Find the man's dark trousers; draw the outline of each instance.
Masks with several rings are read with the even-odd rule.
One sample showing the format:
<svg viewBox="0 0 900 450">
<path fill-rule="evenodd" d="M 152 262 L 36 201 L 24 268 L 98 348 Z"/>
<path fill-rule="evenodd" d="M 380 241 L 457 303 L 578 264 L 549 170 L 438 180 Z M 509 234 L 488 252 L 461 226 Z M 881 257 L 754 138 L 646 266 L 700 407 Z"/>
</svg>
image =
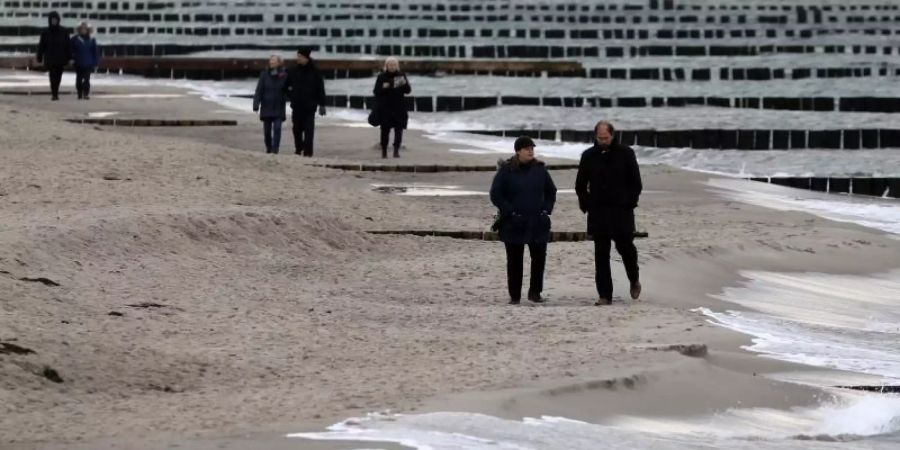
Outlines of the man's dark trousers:
<svg viewBox="0 0 900 450">
<path fill-rule="evenodd" d="M 59 90 L 64 69 L 64 66 L 51 66 L 47 68 L 48 70 L 49 79 L 51 90 L 51 94 L 53 98 L 57 98 L 59 94 Z"/>
<path fill-rule="evenodd" d="M 607 299 L 612 299 L 613 287 L 610 264 L 611 241 L 615 243 L 616 248 L 623 261 L 629 281 L 633 284 L 639 281 L 639 274 L 637 250 L 635 246 L 633 232 L 613 237 L 606 235 L 594 236 L 595 262 L 595 279 L 597 291 L 600 297 Z"/>
<path fill-rule="evenodd" d="M 295 150 L 298 155 L 301 154 L 308 157 L 312 157 L 314 148 L 315 118 L 315 111 L 308 113 L 296 113 L 292 114 L 292 127 L 295 144 Z"/>
</svg>

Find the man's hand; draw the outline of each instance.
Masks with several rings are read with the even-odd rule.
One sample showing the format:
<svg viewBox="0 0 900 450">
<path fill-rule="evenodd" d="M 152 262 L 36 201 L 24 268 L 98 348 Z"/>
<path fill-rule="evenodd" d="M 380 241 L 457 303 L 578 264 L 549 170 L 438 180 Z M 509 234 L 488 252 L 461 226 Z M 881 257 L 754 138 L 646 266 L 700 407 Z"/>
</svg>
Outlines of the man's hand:
<svg viewBox="0 0 900 450">
<path fill-rule="evenodd" d="M 319 107 L 319 115 L 322 116 L 326 116 L 326 108 L 324 105 Z"/>
<path fill-rule="evenodd" d="M 389 88 L 390 88 L 391 84 L 390 82 L 384 82 L 382 85 L 382 87 L 386 89 Z"/>
</svg>

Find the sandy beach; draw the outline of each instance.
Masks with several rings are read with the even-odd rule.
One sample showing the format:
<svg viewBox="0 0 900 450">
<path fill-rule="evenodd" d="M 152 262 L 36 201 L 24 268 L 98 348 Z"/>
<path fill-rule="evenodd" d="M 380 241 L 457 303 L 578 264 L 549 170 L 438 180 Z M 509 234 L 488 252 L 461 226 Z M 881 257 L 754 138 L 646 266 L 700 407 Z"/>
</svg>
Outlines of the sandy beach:
<svg viewBox="0 0 900 450">
<path fill-rule="evenodd" d="M 611 307 L 594 307 L 593 247 L 589 242 L 550 244 L 544 306 L 507 307 L 503 245 L 496 242 L 372 235 L 366 231 L 417 229 L 486 230 L 495 211 L 486 196 L 403 196 L 373 191 L 376 186 L 438 185 L 486 193 L 492 172 L 416 174 L 339 171 L 312 166 L 310 162 L 379 162 L 375 129 L 343 126 L 333 119 L 322 121 L 317 131 L 318 158 L 312 161 L 293 156 L 287 123 L 281 156 L 263 153 L 258 120 L 172 88 L 100 88 L 90 103 L 33 96 L 0 95 L 0 323 L 0 340 L 34 351 L 28 354 L 0 353 L 0 448 L 25 449 L 290 448 L 348 448 L 352 445 L 282 439 L 285 433 L 318 430 L 349 417 L 376 411 L 412 412 L 462 410 L 513 418 L 548 413 L 589 421 L 618 414 L 679 415 L 709 413 L 736 405 L 778 408 L 814 404 L 822 394 L 818 389 L 774 381 L 762 375 L 810 369 L 755 356 L 740 349 L 750 338 L 709 324 L 694 308 L 723 306 L 712 296 L 740 281 L 740 270 L 869 274 L 896 267 L 900 241 L 879 231 L 798 212 L 779 211 L 732 201 L 705 183 L 711 176 L 664 166 L 642 166 L 645 190 L 636 221 L 650 236 L 638 242 L 644 292 L 639 303 L 621 298 L 627 283 L 620 263 L 613 266 L 618 298 Z M 462 153 L 411 129 L 400 164 L 494 164 L 499 155 Z M 121 117 L 237 119 L 236 127 L 130 128 L 74 124 L 64 120 L 112 110 Z M 584 221 L 572 192 L 561 192 L 553 218 L 555 231 L 584 231 Z M 560 189 L 573 189 L 575 171 L 552 172 Z M 708 354 L 683 355 L 667 346 L 705 344 Z M 136 92 L 173 94 L 167 98 L 128 98 Z M 63 382 L 50 381 L 46 368 L 52 368 Z"/>
</svg>

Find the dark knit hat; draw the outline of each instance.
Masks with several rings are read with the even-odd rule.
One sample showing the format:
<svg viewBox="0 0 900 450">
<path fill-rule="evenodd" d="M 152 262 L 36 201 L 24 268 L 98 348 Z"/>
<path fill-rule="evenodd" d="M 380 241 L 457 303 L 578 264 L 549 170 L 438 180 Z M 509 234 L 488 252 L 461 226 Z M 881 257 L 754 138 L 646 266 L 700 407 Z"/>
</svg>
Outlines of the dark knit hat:
<svg viewBox="0 0 900 450">
<path fill-rule="evenodd" d="M 311 58 L 310 57 L 312 50 L 312 49 L 308 47 L 300 47 L 297 52 L 297 54 L 302 55 L 307 58 Z"/>
<path fill-rule="evenodd" d="M 521 137 L 517 138 L 514 144 L 514 148 L 516 152 L 517 152 L 524 148 L 529 147 L 535 147 L 534 141 L 530 138 L 526 136 Z"/>
</svg>

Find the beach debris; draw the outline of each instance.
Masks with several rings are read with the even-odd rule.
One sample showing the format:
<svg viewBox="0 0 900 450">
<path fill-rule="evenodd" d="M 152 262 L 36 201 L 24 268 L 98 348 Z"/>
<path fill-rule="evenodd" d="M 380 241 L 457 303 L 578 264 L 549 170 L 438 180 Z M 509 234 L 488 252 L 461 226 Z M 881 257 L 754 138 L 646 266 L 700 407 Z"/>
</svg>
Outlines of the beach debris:
<svg viewBox="0 0 900 450">
<path fill-rule="evenodd" d="M 180 393 L 185 391 L 182 387 L 176 385 L 174 386 L 164 385 L 148 384 L 150 389 L 162 392 L 169 393 Z"/>
<path fill-rule="evenodd" d="M 391 194 L 400 194 L 408 192 L 408 188 L 403 186 L 380 186 L 373 189 L 373 191 L 380 193 Z"/>
<path fill-rule="evenodd" d="M 574 394 L 586 391 L 602 389 L 609 390 L 615 390 L 622 388 L 632 390 L 647 382 L 647 378 L 641 374 L 635 374 L 630 376 L 600 380 L 596 380 L 553 388 L 546 391 L 544 393 L 551 396 Z"/>
<path fill-rule="evenodd" d="M 20 355 L 31 354 L 35 354 L 36 352 L 28 348 L 23 347 L 18 345 L 7 342 L 0 342 L 0 354 L 13 354 Z"/>
<path fill-rule="evenodd" d="M 115 173 L 107 173 L 103 175 L 102 174 L 102 179 L 108 181 L 121 181 L 123 178 L 119 175 Z"/>
<path fill-rule="evenodd" d="M 124 315 L 125 314 L 117 311 L 111 311 L 107 314 L 110 316 L 123 317 Z"/>
<path fill-rule="evenodd" d="M 19 281 L 28 282 L 40 283 L 49 286 L 55 287 L 62 286 L 57 282 L 45 277 L 38 277 L 34 278 L 28 277 L 18 278 Z"/>
<path fill-rule="evenodd" d="M 900 385 L 861 385 L 859 386 L 834 386 L 838 388 L 870 392 L 888 394 L 900 394 Z"/>
<path fill-rule="evenodd" d="M 43 370 L 41 371 L 40 375 L 49 380 L 55 383 L 62 383 L 65 381 L 61 377 L 57 371 L 49 366 L 44 366 Z"/>
<path fill-rule="evenodd" d="M 704 357 L 709 353 L 706 344 L 673 344 L 671 345 L 647 347 L 648 349 L 658 351 L 674 351 L 689 357 Z"/>
<path fill-rule="evenodd" d="M 127 306 L 135 308 L 164 308 L 168 307 L 168 305 L 151 302 L 140 302 L 142 303 L 135 304 L 131 304 L 127 305 Z"/>
<path fill-rule="evenodd" d="M 498 241 L 498 233 L 491 231 L 458 231 L 436 230 L 373 230 L 366 233 L 377 235 L 408 235 L 422 237 L 445 237 L 457 239 L 471 240 L 494 241 Z M 594 240 L 592 236 L 585 232 L 569 232 L 551 231 L 551 242 L 576 242 L 589 241 Z M 649 236 L 647 232 L 638 231 L 634 233 L 634 238 L 645 238 Z"/>
</svg>

